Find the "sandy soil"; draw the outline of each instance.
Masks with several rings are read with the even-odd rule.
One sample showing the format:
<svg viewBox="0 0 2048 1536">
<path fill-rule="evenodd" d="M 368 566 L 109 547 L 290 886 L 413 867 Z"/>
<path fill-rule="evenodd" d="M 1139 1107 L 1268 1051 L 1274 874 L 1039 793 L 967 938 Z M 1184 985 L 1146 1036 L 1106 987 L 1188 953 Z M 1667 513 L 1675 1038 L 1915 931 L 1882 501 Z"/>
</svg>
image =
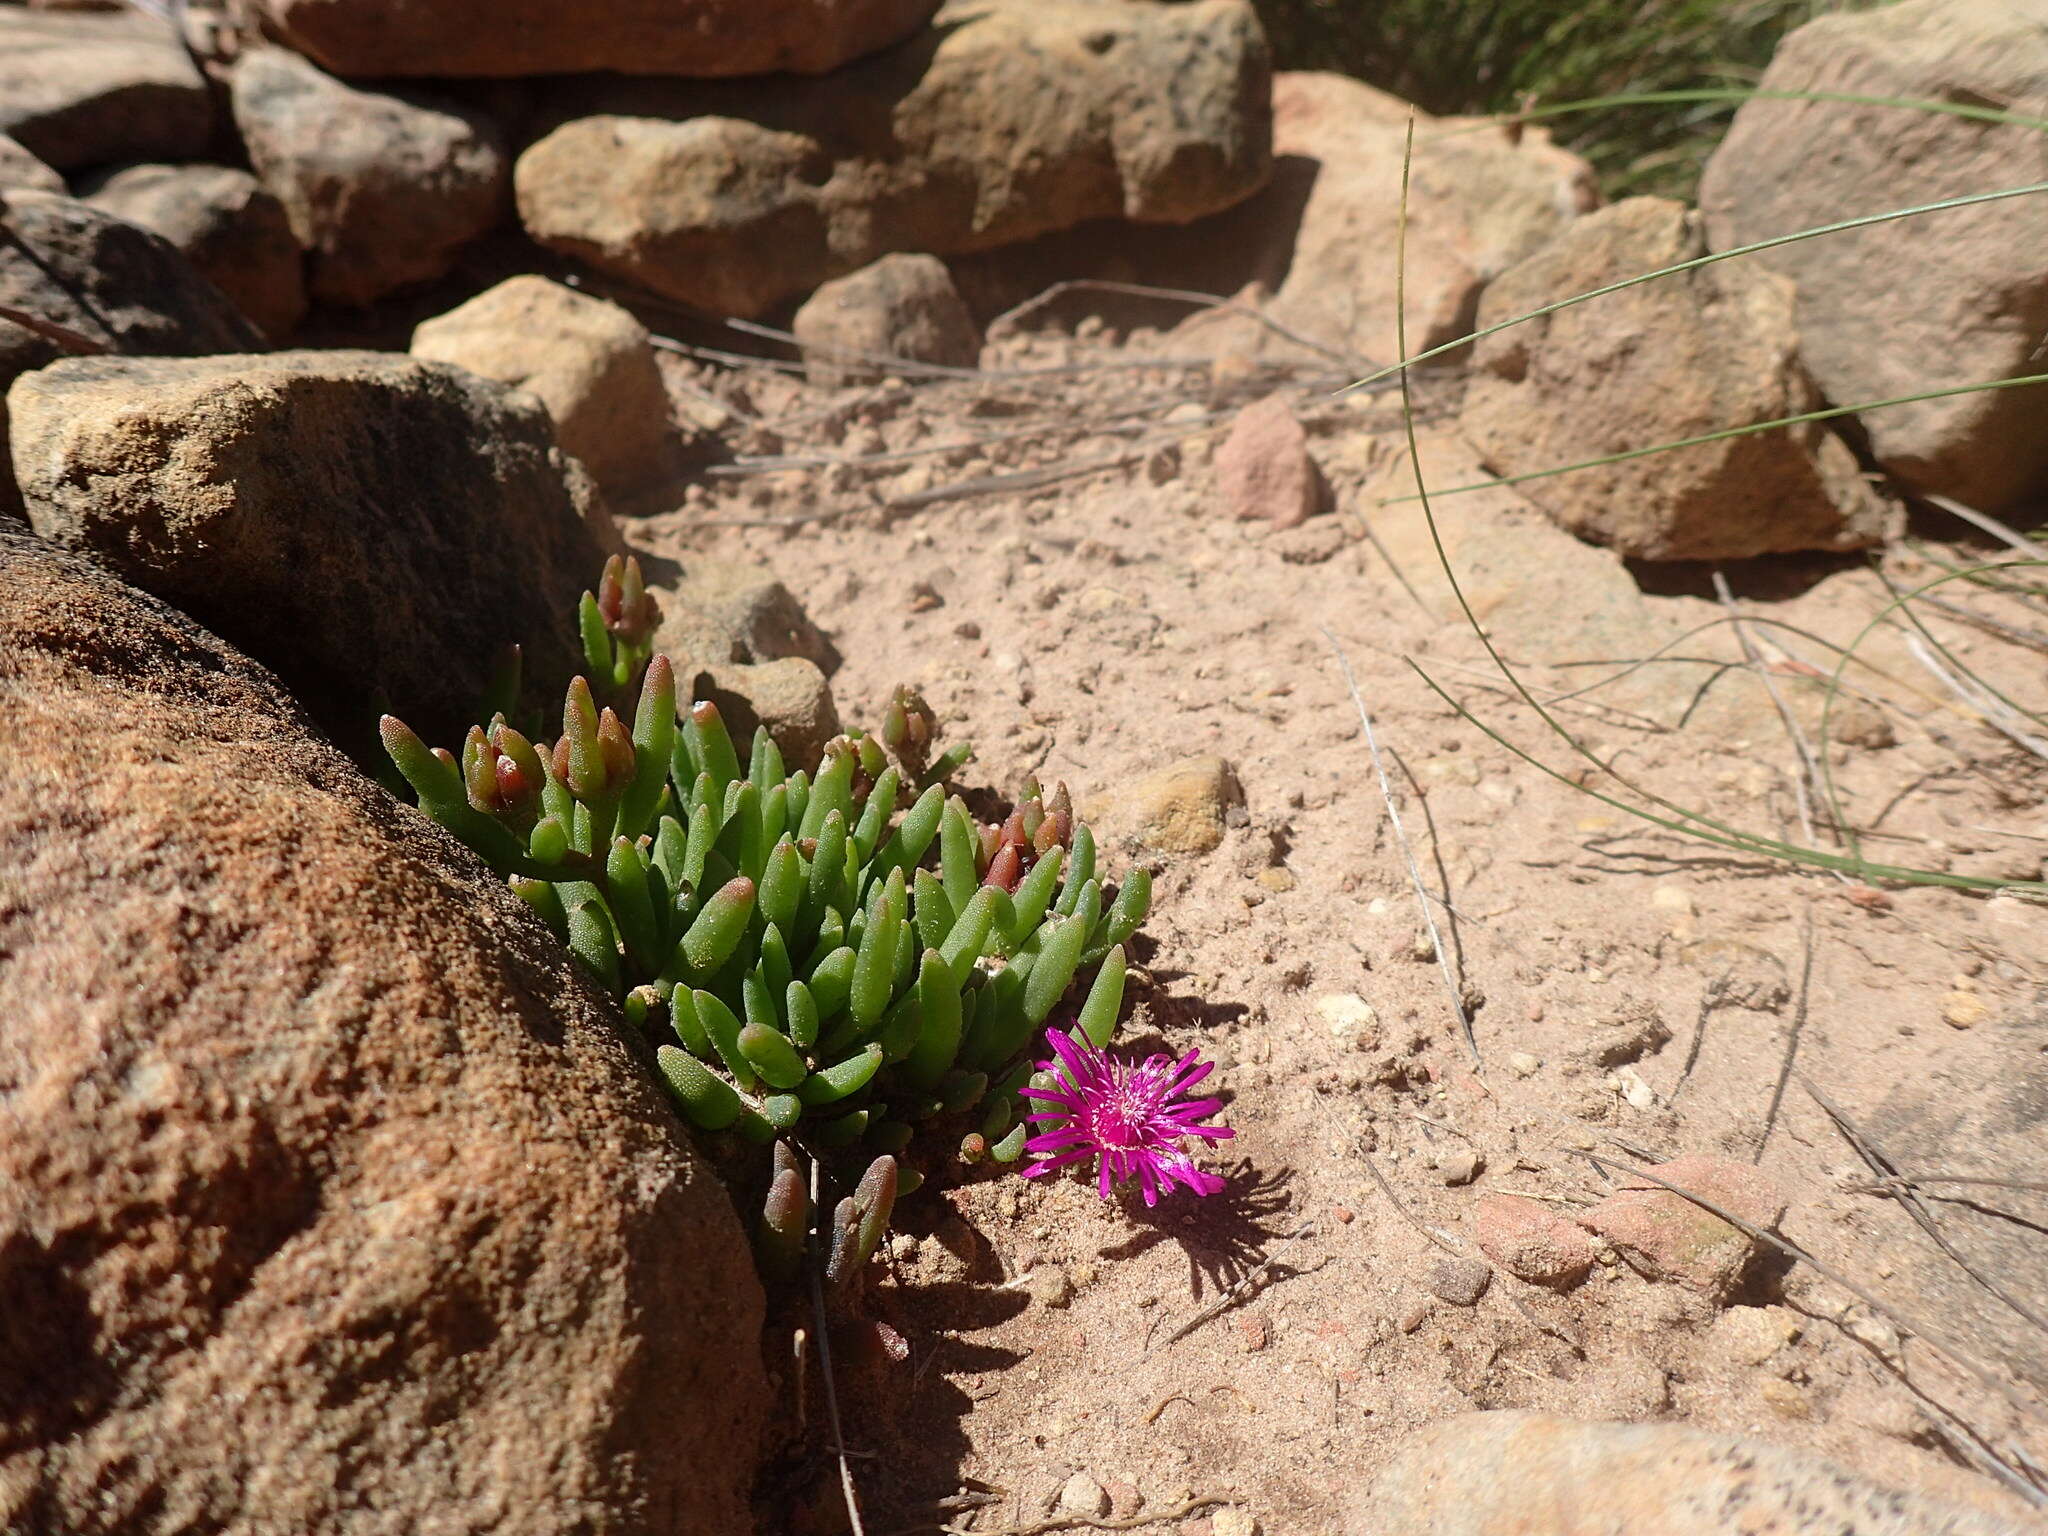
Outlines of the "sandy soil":
<svg viewBox="0 0 2048 1536">
<path fill-rule="evenodd" d="M 845 657 L 834 687 L 848 721 L 874 721 L 892 684 L 913 681 L 978 756 L 961 781 L 1006 792 L 1031 773 L 1111 807 L 1150 771 L 1186 754 L 1220 753 L 1244 789 L 1215 852 L 1167 859 L 1114 846 L 1111 868 L 1147 857 L 1159 873 L 1123 1043 L 1211 1054 L 1230 1098 L 1229 1192 L 1207 1200 L 1099 1202 L 1090 1182 L 955 1168 L 941 1143 L 912 1151 L 939 1179 L 904 1207 L 873 1301 L 913 1351 L 884 1377 L 848 1379 L 848 1437 L 870 1530 L 1032 1527 L 1076 1471 L 1104 1485 L 1119 1517 L 1217 1494 L 1279 1533 L 1333 1532 L 1404 1431 L 1476 1407 L 1687 1423 L 1817 1449 L 1875 1477 L 2014 1508 L 1985 1471 L 1992 1458 L 2048 1464 L 2048 1338 L 1915 1227 L 1816 1100 L 1824 1093 L 1900 1168 L 2037 1179 L 2048 1114 L 2048 910 L 1936 888 L 1873 889 L 1681 837 L 1586 796 L 1573 782 L 1614 789 L 1510 693 L 1449 597 L 1415 505 L 1399 412 L 1385 395 L 1327 400 L 1309 375 L 1126 367 L 1175 343 L 1086 321 L 992 347 L 987 377 L 825 392 L 768 367 L 735 371 L 670 360 L 680 399 L 725 465 L 629 534 L 651 557 L 762 562 L 798 593 Z M 1866 639 L 1823 748 L 1815 679 L 1887 601 L 1960 551 L 1930 524 L 1883 560 L 1778 561 L 1727 570 L 1740 630 L 1700 569 L 1637 571 L 1556 531 L 1510 490 L 1442 499 L 1447 547 L 1494 642 L 1540 696 L 1590 688 L 1669 644 L 1667 657 L 1557 706 L 1558 719 L 1634 783 L 1741 828 L 1834 849 L 1823 806 L 1803 811 L 1789 710 L 1875 860 L 2037 880 L 2048 848 L 2048 765 L 1959 706 L 1890 623 Z M 1788 1197 L 1787 1237 L 1984 1369 L 1980 1379 L 1808 1266 L 1766 1259 L 1725 1307 L 1604 1255 L 1587 1282 L 1561 1295 L 1499 1274 L 1474 1307 L 1432 1294 L 1432 1266 L 1472 1248 L 1474 1202 L 1510 1190 L 1569 1212 L 1596 1201 L 1628 1165 L 1688 1152 L 1757 1161 Z M 1280 386 L 1297 390 L 1335 509 L 1287 532 L 1230 518 L 1216 493 L 1205 417 Z M 2048 1313 L 2048 1198 L 2035 1190 L 1949 1188 L 1925 1204 L 1960 1257 L 2036 1314 Z M 2017 639 L 1923 608 L 1926 629 L 2022 705 L 2048 700 L 2041 605 L 1953 583 L 1960 608 L 2031 632 Z M 1352 666 L 1467 1005 L 1477 1066 L 1428 942 L 1339 658 Z M 816 1424 L 765 1490 L 771 1526 L 828 1530 L 844 1520 Z M 1427 390 L 1421 460 L 1437 488 L 1484 476 L 1454 434 L 1455 382 Z M 1518 760 L 1432 692 L 1421 672 L 1572 782 Z M 1119 465 L 1030 489 L 973 482 L 1108 459 Z M 730 457 L 776 453 L 860 462 L 762 471 Z M 1224 1523 L 1212 1505 L 1156 1526 L 1200 1536 Z"/>
</svg>

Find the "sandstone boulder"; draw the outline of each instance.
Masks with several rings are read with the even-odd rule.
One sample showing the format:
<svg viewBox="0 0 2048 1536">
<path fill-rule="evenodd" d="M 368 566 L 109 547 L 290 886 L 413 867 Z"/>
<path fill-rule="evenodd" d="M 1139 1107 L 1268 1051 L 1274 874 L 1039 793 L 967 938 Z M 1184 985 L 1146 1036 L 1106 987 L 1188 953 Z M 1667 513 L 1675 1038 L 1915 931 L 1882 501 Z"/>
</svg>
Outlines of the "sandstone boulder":
<svg viewBox="0 0 2048 1536">
<path fill-rule="evenodd" d="M 0 132 L 0 195 L 11 189 L 64 193 L 67 185 L 61 174 L 24 148 L 9 135 Z"/>
<path fill-rule="evenodd" d="M 214 128 L 214 111 L 206 83 L 169 23 L 136 9 L 107 13 L 49 12 L 0 5 L 0 130 L 59 172 L 124 161 L 195 158 L 205 153 Z"/>
<path fill-rule="evenodd" d="M 1268 62 L 1261 32 L 1245 0 L 1100 5 L 1083 0 L 951 0 L 929 32 L 819 80 L 784 77 L 737 86 L 614 79 L 558 87 L 547 113 L 558 125 L 520 156 L 515 179 L 521 220 L 540 243 L 659 293 L 719 314 L 752 315 L 893 251 L 958 252 L 987 249 L 1101 217 L 1181 224 L 1230 205 L 1256 189 L 1269 173 Z"/>
<path fill-rule="evenodd" d="M 16 468 L 31 524 L 49 540 L 88 553 L 134 583 L 178 605 L 280 672 L 341 741 L 370 741 L 379 709 L 398 713 L 432 742 L 456 741 L 475 714 L 501 646 L 523 644 L 529 680 L 557 690 L 580 664 L 572 611 L 604 560 L 586 478 L 571 474 L 539 402 L 455 368 L 384 354 L 334 350 L 185 360 L 74 358 L 22 378 L 9 396 Z"/>
<path fill-rule="evenodd" d="M 830 387 L 867 383 L 879 378 L 876 359 L 896 359 L 958 368 L 978 365 L 982 339 L 944 263 L 927 254 L 889 254 L 849 275 L 824 283 L 798 310 L 791 325 L 812 382 Z"/>
<path fill-rule="evenodd" d="M 1240 206 L 1196 227 L 1180 254 L 1186 284 L 1229 293 L 1251 284 L 1271 317 L 1324 345 L 1363 360 L 1390 362 L 1396 358 L 1396 279 L 1402 161 L 1410 109 L 1406 103 L 1361 82 L 1333 74 L 1289 71 L 1273 77 L 1274 170 L 1270 185 Z M 1468 333 L 1485 284 L 1547 243 L 1599 202 L 1591 168 L 1582 158 L 1557 148 L 1541 128 L 1512 137 L 1498 127 L 1418 113 L 1408 201 L 1406 325 L 1410 355 Z M 1297 351 L 1284 337 L 1230 315 L 1201 316 L 1182 328 L 1182 340 L 1252 354 Z"/>
<path fill-rule="evenodd" d="M 580 461 L 607 490 L 630 490 L 650 482 L 668 465 L 675 434 L 668 398 L 646 329 L 623 308 L 535 275 L 519 275 L 415 329 L 411 347 L 413 356 L 451 364 L 530 392 L 546 406 L 563 449 Z"/>
<path fill-rule="evenodd" d="M 282 204 L 247 172 L 219 165 L 133 165 L 88 182 L 80 191 L 86 202 L 163 236 L 190 261 L 196 271 L 216 285 L 271 340 L 283 340 L 295 328 L 306 309 L 303 258 Z"/>
<path fill-rule="evenodd" d="M 1829 101 L 1753 100 L 1743 105 L 1705 171 L 1699 195 L 1710 245 L 1717 250 L 1890 209 L 2048 180 L 2048 137 L 2031 123 L 2002 124 L 1841 98 L 1933 100 L 2006 110 L 2037 121 L 2048 116 L 2048 29 L 2041 6 L 2028 0 L 1907 0 L 1901 4 L 1820 17 L 1785 38 L 1760 84 L 1761 91 L 1839 93 Z M 2043 371 L 2048 351 L 2048 201 L 2034 194 L 1788 244 L 1748 258 L 1795 281 L 1801 359 L 1830 401 L 1848 405 Z M 1950 397 L 1865 413 L 1859 419 L 1877 459 L 1907 482 L 1993 511 L 2048 487 L 2048 386 Z"/>
<path fill-rule="evenodd" d="M 1771 273 L 1731 261 L 1639 286 L 1510 327 L 1477 343 L 1461 424 L 1494 471 L 1506 475 L 1529 473 L 1800 413 L 1822 404 L 1799 362 L 1791 284 Z M 1849 449 L 1820 423 L 1681 448 L 1527 483 L 1522 492 L 1569 530 L 1632 557 L 1662 560 L 1739 558 L 1790 551 L 1855 549 L 1881 541 L 1889 522 L 1886 504 L 1867 486 Z M 1489 286 L 1478 316 L 1483 327 L 1591 289 L 1700 255 L 1704 248 L 1689 211 L 1675 201 L 1636 197 L 1588 216 Z"/>
<path fill-rule="evenodd" d="M 233 111 L 257 177 L 283 205 L 298 243 L 310 254 L 308 283 L 314 299 L 361 306 L 395 289 L 446 274 L 462 246 L 497 225 L 507 212 L 508 161 L 497 127 L 476 111 L 419 92 L 358 89 L 327 75 L 293 53 L 263 47 L 241 57 L 230 81 Z"/>
<path fill-rule="evenodd" d="M 1347 1531 L 1357 1536 L 1570 1536 L 1597 1531 L 1603 1536 L 1721 1536 L 1735 1528 L 1749 1536 L 1807 1536 L 1818 1531 L 1854 1531 L 1857 1536 L 2001 1536 L 2016 1529 L 2010 1518 L 1879 1485 L 1806 1451 L 1664 1424 L 1636 1425 L 1572 1421 L 1519 1411 L 1465 1413 L 1410 1433 L 1377 1475 Z"/>
<path fill-rule="evenodd" d="M 366 780 L 316 735 L 272 677 L 185 617 L 26 533 L 0 533 L 0 706 L 10 737 L 0 777 L 0 1241 L 0 1529 L 28 1533 L 484 1530 L 512 1533 L 742 1531 L 766 1391 L 757 1351 L 763 1303 L 731 1204 L 680 1130 L 617 1011 L 510 892 L 449 836 Z"/>
<path fill-rule="evenodd" d="M 341 76 L 458 76 L 511 77 L 597 71 L 691 77 L 823 72 L 910 35 L 930 18 L 938 0 L 615 0 L 598 7 L 566 7 L 557 0 L 436 0 L 432 5 L 393 0 L 258 0 L 257 9 L 278 38 Z"/>
</svg>

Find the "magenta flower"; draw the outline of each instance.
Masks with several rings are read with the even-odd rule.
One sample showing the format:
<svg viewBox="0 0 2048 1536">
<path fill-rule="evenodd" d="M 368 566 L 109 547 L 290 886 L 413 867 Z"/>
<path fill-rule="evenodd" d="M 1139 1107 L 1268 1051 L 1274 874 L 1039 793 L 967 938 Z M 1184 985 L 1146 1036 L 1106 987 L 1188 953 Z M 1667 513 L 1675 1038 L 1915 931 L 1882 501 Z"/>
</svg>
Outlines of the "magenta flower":
<svg viewBox="0 0 2048 1536">
<path fill-rule="evenodd" d="M 1024 1093 L 1049 1107 L 1026 1118 L 1049 1125 L 1043 1133 L 1026 1142 L 1025 1151 L 1038 1159 L 1022 1172 L 1030 1178 L 1093 1156 L 1097 1159 L 1099 1193 L 1107 1200 L 1112 1186 L 1137 1176 L 1148 1208 L 1179 1182 L 1199 1196 L 1222 1191 L 1226 1181 L 1196 1167 L 1187 1147 L 1188 1138 L 1227 1139 L 1234 1135 L 1232 1128 L 1201 1123 L 1222 1107 L 1216 1098 L 1175 1102 L 1213 1071 L 1213 1063 L 1199 1062 L 1193 1049 L 1176 1063 L 1162 1053 L 1136 1065 L 1126 1064 L 1056 1029 L 1046 1032 L 1056 1059 L 1040 1063 L 1041 1069 L 1061 1074 L 1052 1088 L 1027 1088 Z"/>
</svg>

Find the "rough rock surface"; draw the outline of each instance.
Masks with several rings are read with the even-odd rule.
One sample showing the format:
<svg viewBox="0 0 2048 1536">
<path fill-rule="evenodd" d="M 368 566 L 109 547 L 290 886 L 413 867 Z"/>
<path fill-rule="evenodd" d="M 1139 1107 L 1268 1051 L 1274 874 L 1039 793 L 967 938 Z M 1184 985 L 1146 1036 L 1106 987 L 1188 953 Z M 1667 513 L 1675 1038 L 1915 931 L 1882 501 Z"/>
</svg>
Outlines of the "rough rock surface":
<svg viewBox="0 0 2048 1536">
<path fill-rule="evenodd" d="M 1496 1265 L 1525 1282 L 1563 1289 L 1583 1279 L 1595 1260 L 1594 1249 L 1583 1230 L 1538 1201 L 1515 1195 L 1489 1195 L 1478 1201 L 1473 1214 L 1473 1238 L 1483 1253 Z"/>
<path fill-rule="evenodd" d="M 56 13 L 0 5 L 0 129 L 41 160 L 63 172 L 123 161 L 192 158 L 205 154 L 213 129 L 214 111 L 205 80 L 168 24 L 137 9 L 104 14 Z"/>
<path fill-rule="evenodd" d="M 548 111 L 558 126 L 521 155 L 514 180 L 525 228 L 541 243 L 665 295 L 718 313 L 752 315 L 895 250 L 948 254 L 994 247 L 1102 217 L 1181 224 L 1226 207 L 1256 190 L 1270 171 L 1267 52 L 1254 13 L 1242 0 L 1103 6 L 1082 0 L 952 0 L 925 34 L 818 81 L 785 77 L 738 87 L 635 80 L 580 82 L 559 89 Z"/>
<path fill-rule="evenodd" d="M 512 277 L 453 310 L 419 325 L 410 348 L 415 357 L 451 364 L 533 393 L 547 407 L 563 449 L 581 461 L 601 486 L 628 491 L 651 480 L 666 467 L 675 435 L 668 398 L 646 329 L 620 306 L 575 291 L 535 274 Z"/>
<path fill-rule="evenodd" d="M 1194 855 L 1210 852 L 1222 843 L 1228 810 L 1242 804 L 1242 791 L 1231 765 L 1220 757 L 1207 755 L 1185 758 L 1168 765 L 1124 791 L 1107 794 L 1083 808 L 1084 817 L 1101 832 L 1121 836 L 1136 845 L 1166 853 Z"/>
<path fill-rule="evenodd" d="M 163 236 L 274 342 L 288 336 L 305 313 L 306 299 L 302 255 L 282 204 L 246 171 L 215 165 L 134 165 L 96 179 L 81 189 L 85 201 Z"/>
<path fill-rule="evenodd" d="M 1478 342 L 1461 425 L 1498 474 L 1526 473 L 1795 414 L 1820 406 L 1819 394 L 1798 363 L 1791 284 L 1774 274 L 1737 263 L 1723 263 L 1609 295 L 1511 328 Z M 1529 482 L 1522 490 L 1565 528 L 1633 557 L 1658 560 L 1729 559 L 1803 550 L 1847 550 L 1879 542 L 1888 524 L 1886 505 L 1868 488 L 1850 451 L 1821 423 L 1727 439 Z M 1590 289 L 1702 254 L 1700 236 L 1683 204 L 1636 197 L 1588 216 L 1488 287 L 1479 315 L 1482 328 Z"/>
<path fill-rule="evenodd" d="M 1809 1452 L 1670 1425 L 1584 1422 L 1502 1410 L 1458 1415 L 1408 1435 L 1376 1478 L 1348 1530 L 1358 1536 L 1572 1536 L 1596 1531 L 1607 1536 L 1799 1536 L 1824 1531 L 1853 1531 L 1858 1536 L 2004 1536 L 2015 1528 L 1999 1517 L 1878 1485 Z"/>
<path fill-rule="evenodd" d="M 804 354 L 807 377 L 824 388 L 872 382 L 880 373 L 864 363 L 863 354 L 954 367 L 974 367 L 979 361 L 981 337 L 944 264 L 928 254 L 889 254 L 851 274 L 823 284 L 797 311 L 791 328 Z"/>
<path fill-rule="evenodd" d="M 1239 520 L 1264 520 L 1282 528 L 1296 527 L 1321 508 L 1327 490 L 1308 448 L 1306 434 L 1287 398 L 1276 394 L 1240 410 L 1215 457 L 1215 473 L 1225 506 Z"/>
<path fill-rule="evenodd" d="M 248 53 L 235 65 L 231 85 L 233 113 L 258 178 L 283 204 L 298 242 L 310 253 L 309 286 L 315 299 L 361 306 L 401 286 L 438 277 L 449 271 L 461 246 L 495 226 L 507 212 L 508 161 L 496 126 L 477 112 L 419 92 L 361 90 L 330 77 L 293 53 L 265 47 Z"/>
<path fill-rule="evenodd" d="M 1392 361 L 1396 353 L 1396 252 L 1408 104 L 1361 82 L 1329 73 L 1283 72 L 1273 82 L 1274 162 L 1272 181 L 1258 196 L 1192 230 L 1183 259 L 1205 265 L 1181 281 L 1227 293 L 1255 283 L 1272 318 L 1322 343 L 1373 361 Z M 1599 201 L 1590 165 L 1553 145 L 1543 129 L 1527 130 L 1515 141 L 1500 130 L 1418 115 L 1408 205 L 1406 323 L 1410 354 L 1467 335 L 1484 285 L 1555 237 Z M 1226 314 L 1183 326 L 1184 337 L 1250 353 L 1291 350 L 1285 338 Z"/>
<path fill-rule="evenodd" d="M 664 616 L 654 646 L 677 665 L 680 685 L 691 697 L 715 701 L 737 741 L 745 744 L 758 724 L 766 724 L 791 767 L 814 767 L 823 747 L 841 728 L 828 677 L 841 658 L 785 586 L 757 568 L 711 561 L 697 562 L 675 586 L 653 588 Z"/>
<path fill-rule="evenodd" d="M 67 185 L 60 173 L 23 147 L 9 135 L 0 134 L 0 193 L 13 189 L 64 193 Z"/>
<path fill-rule="evenodd" d="M 56 323 L 116 352 L 152 355 L 247 351 L 262 346 L 262 337 L 217 288 L 198 275 L 167 241 L 105 212 L 60 195 L 18 190 L 9 192 L 0 211 L 0 302 Z M 0 323 L 0 392 L 24 371 L 39 368 L 64 354 L 56 344 L 10 324 Z M 19 505 L 5 448 L 6 407 L 0 402 L 0 510 Z"/>
<path fill-rule="evenodd" d="M 1633 1180 L 1578 1216 L 1581 1223 L 1613 1244 L 1627 1260 L 1659 1278 L 1677 1281 L 1718 1300 L 1729 1296 L 1761 1247 L 1746 1233 L 1673 1190 L 1647 1180 Z M 1753 1166 L 1713 1156 L 1685 1156 L 1648 1170 L 1667 1183 L 1695 1194 L 1762 1230 L 1773 1230 L 1787 1208 L 1785 1198 L 1768 1177 Z"/>
<path fill-rule="evenodd" d="M 763 1311 L 750 1257 L 724 1192 L 689 1146 L 610 1004 L 504 887 L 452 839 L 370 783 L 313 732 L 272 678 L 186 618 L 28 534 L 0 532 L 0 712 L 10 724 L 0 809 L 0 1281 L 8 1298 L 0 1355 L 0 1527 L 16 1532 L 484 1530 L 518 1533 L 741 1530 L 766 1394 L 754 1342 Z"/>
<path fill-rule="evenodd" d="M 433 743 L 457 742 L 483 696 L 498 649 L 514 640 L 525 647 L 528 679 L 557 689 L 579 664 L 572 614 L 579 592 L 593 583 L 604 558 L 577 492 L 588 480 L 569 473 L 540 403 L 458 369 L 387 354 L 335 351 L 181 360 L 73 358 L 22 378 L 9 396 L 17 474 L 32 525 L 50 540 L 92 554 L 125 578 L 185 609 L 277 670 L 344 743 L 364 740 L 380 708 L 397 712 Z"/>
<path fill-rule="evenodd" d="M 1830 401 L 1846 405 L 2043 371 L 2048 352 L 2048 203 L 2035 194 L 1786 245 L 1746 258 L 1794 279 L 1801 358 Z M 1709 242 L 1717 251 L 1828 222 L 2048 179 L 2048 141 L 2038 129 L 1851 101 L 1754 100 L 1744 104 L 1705 171 L 1699 194 Z M 1907 0 L 1903 4 L 1818 18 L 1780 44 L 1759 89 L 1965 103 L 2039 119 L 2048 115 L 2048 30 L 2041 5 L 2024 0 Z M 1993 511 L 2048 486 L 2048 388 L 2036 386 L 1891 407 L 1859 417 L 1879 461 L 1908 482 Z"/>
<path fill-rule="evenodd" d="M 399 0 L 258 0 L 257 8 L 278 38 L 341 75 L 510 77 L 596 71 L 693 77 L 823 72 L 910 35 L 930 18 L 938 0 L 612 0 L 600 7 L 570 7 L 553 0 L 436 0 L 428 5 Z"/>
</svg>

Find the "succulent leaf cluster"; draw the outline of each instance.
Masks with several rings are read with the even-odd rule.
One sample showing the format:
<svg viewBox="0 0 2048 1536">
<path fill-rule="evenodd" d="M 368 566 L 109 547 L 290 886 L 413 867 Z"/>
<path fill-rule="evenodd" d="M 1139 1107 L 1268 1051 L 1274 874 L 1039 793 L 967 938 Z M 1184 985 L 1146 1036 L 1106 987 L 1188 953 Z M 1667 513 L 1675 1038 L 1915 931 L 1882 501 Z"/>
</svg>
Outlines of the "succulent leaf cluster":
<svg viewBox="0 0 2048 1536">
<path fill-rule="evenodd" d="M 829 742 L 815 771 L 789 769 L 766 728 L 756 731 L 744 763 L 715 703 L 679 699 L 674 667 L 651 649 L 658 616 L 635 561 L 614 559 L 578 611 L 588 673 L 567 685 L 556 739 L 535 739 L 509 723 L 517 667 L 502 684 L 490 725 L 472 727 L 459 755 L 431 748 L 389 715 L 380 724 L 385 748 L 427 812 L 492 864 L 650 1035 L 667 1089 L 693 1125 L 779 1148 L 758 1234 L 764 1272 L 787 1272 L 814 1216 L 791 1147 L 832 1164 L 869 1160 L 855 1191 L 837 1204 L 824 1258 L 829 1275 L 859 1269 L 886 1231 L 894 1201 L 920 1181 L 897 1162 L 921 1123 L 977 1111 L 978 1127 L 959 1144 L 963 1158 L 1014 1162 L 1025 1150 L 1024 1095 L 1035 1071 L 1025 1051 L 1081 974 L 1094 968 L 1074 1033 L 1100 1049 L 1114 1033 L 1126 975 L 1124 948 L 1149 910 L 1150 876 L 1138 868 L 1107 894 L 1094 842 L 1062 784 L 1048 795 L 1033 782 L 1004 823 L 981 825 L 945 783 L 971 754 L 958 746 L 934 758 L 938 721 L 913 690 L 897 689 L 878 735 L 852 733 Z"/>
</svg>

